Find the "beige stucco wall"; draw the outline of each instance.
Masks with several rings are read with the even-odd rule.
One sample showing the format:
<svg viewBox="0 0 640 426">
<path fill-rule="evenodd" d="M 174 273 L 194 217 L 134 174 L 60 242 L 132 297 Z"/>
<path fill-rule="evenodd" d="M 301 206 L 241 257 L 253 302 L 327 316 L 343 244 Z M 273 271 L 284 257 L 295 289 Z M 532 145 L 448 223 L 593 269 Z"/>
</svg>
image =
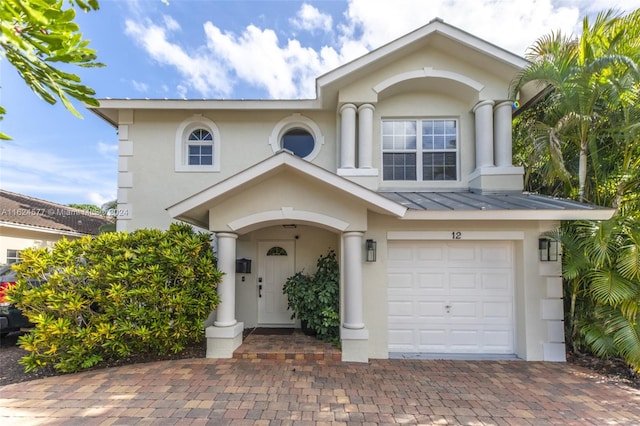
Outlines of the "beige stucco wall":
<svg viewBox="0 0 640 426">
<path fill-rule="evenodd" d="M 398 75 L 431 67 L 435 70 L 444 70 L 467 77 L 482 84 L 483 88 L 479 93 L 469 90 L 455 92 L 460 97 L 464 96 L 471 106 L 480 99 L 508 99 L 508 79 L 497 78 L 494 73 L 471 62 L 451 56 L 451 52 L 444 52 L 434 49 L 417 51 L 398 60 L 372 70 L 365 76 L 347 87 L 340 89 L 339 102 L 376 102 L 380 100 L 379 95 L 371 89 L 381 83 Z M 437 82 L 436 89 L 445 93 L 452 93 L 445 80 Z M 414 87 L 429 83 L 428 79 L 412 82 Z"/>
<path fill-rule="evenodd" d="M 0 227 L 0 264 L 7 264 L 7 250 L 22 250 L 28 248 L 42 248 L 51 247 L 59 240 L 64 237 L 59 234 L 26 229 L 19 229 L 7 227 Z M 64 238 L 71 239 L 79 238 L 74 236 L 65 236 Z"/>
<path fill-rule="evenodd" d="M 128 126 L 127 143 L 132 143 L 133 156 L 126 156 L 121 167 L 121 174 L 127 174 L 132 182 L 131 187 L 120 188 L 118 201 L 131 211 L 131 217 L 120 217 L 119 229 L 135 229 L 145 227 L 167 228 L 171 220 L 165 209 L 170 206 L 243 170 L 274 155 L 273 149 L 269 143 L 269 137 L 277 123 L 294 113 L 294 111 L 267 112 L 263 111 L 222 111 L 212 112 L 202 111 L 202 116 L 214 122 L 220 131 L 220 146 L 221 168 L 220 172 L 175 172 L 175 151 L 176 131 L 182 122 L 192 117 L 195 112 L 181 111 L 134 111 L 133 124 Z M 335 114 L 331 112 L 316 111 L 301 113 L 318 124 L 326 140 L 313 163 L 330 170 L 335 170 Z"/>
<path fill-rule="evenodd" d="M 281 210 L 283 207 L 305 212 L 311 212 L 328 216 L 344 222 L 349 225 L 346 230 L 366 230 L 366 205 L 361 201 L 346 193 L 340 193 L 334 189 L 329 188 L 322 182 L 297 173 L 287 172 L 282 172 L 266 180 L 258 183 L 229 198 L 218 203 L 210 209 L 210 228 L 214 231 L 230 231 L 227 224 L 243 217 L 264 212 Z"/>
</svg>

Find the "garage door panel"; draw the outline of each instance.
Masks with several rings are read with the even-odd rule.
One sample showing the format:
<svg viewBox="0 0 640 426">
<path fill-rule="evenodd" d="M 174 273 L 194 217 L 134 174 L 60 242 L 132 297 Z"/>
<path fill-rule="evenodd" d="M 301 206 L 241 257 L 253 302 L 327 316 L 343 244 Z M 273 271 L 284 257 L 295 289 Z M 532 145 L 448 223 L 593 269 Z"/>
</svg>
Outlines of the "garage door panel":
<svg viewBox="0 0 640 426">
<path fill-rule="evenodd" d="M 405 272 L 402 273 L 398 272 L 390 272 L 388 275 L 388 286 L 399 289 L 403 288 L 410 289 L 413 287 L 413 274 Z"/>
<path fill-rule="evenodd" d="M 399 318 L 407 318 L 414 319 L 414 313 L 413 302 L 407 301 L 390 301 L 388 311 L 390 317 Z"/>
<path fill-rule="evenodd" d="M 501 246 L 496 244 L 495 245 L 480 247 L 480 259 L 483 264 L 497 264 L 495 263 L 507 264 L 511 263 L 511 251 L 510 247 Z"/>
<path fill-rule="evenodd" d="M 504 302 L 494 301 L 496 302 L 484 302 L 482 305 L 482 318 L 488 320 L 493 319 L 497 319 L 501 321 L 511 320 L 512 316 L 513 307 L 510 303 Z"/>
<path fill-rule="evenodd" d="M 486 290 L 503 291 L 510 291 L 511 284 L 513 280 L 511 271 L 504 271 L 494 272 L 484 271 L 480 273 L 480 280 L 482 288 Z"/>
<path fill-rule="evenodd" d="M 459 290 L 460 291 L 467 291 L 470 289 L 475 289 L 479 286 L 477 274 L 474 272 L 449 272 L 449 278 L 448 282 L 449 284 L 449 288 L 453 291 Z"/>
<path fill-rule="evenodd" d="M 413 251 L 412 247 L 402 246 L 403 247 L 393 246 L 389 246 L 388 251 L 388 259 L 392 262 L 397 263 L 408 262 L 406 263 L 412 262 L 413 258 Z"/>
<path fill-rule="evenodd" d="M 425 263 L 442 262 L 445 258 L 445 250 L 441 247 L 418 247 L 417 250 L 414 250 L 415 256 L 414 260 L 420 263 Z"/>
<path fill-rule="evenodd" d="M 439 242 L 413 241 L 409 242 L 389 242 L 389 253 L 396 253 L 388 258 L 389 284 L 388 290 L 389 310 L 389 350 L 393 352 L 474 353 L 513 353 L 514 338 L 513 289 L 513 260 L 511 243 L 499 241 L 483 242 Z"/>
<path fill-rule="evenodd" d="M 452 322 L 461 321 L 467 321 L 474 320 L 474 321 L 479 319 L 479 307 L 477 302 L 457 302 L 447 306 L 451 306 L 449 310 L 449 315 L 448 315 Z"/>
<path fill-rule="evenodd" d="M 450 338 L 449 342 L 450 346 L 449 352 L 460 353 L 470 353 L 481 351 L 481 336 L 475 328 L 453 328 L 450 333 Z"/>
<path fill-rule="evenodd" d="M 417 302 L 419 311 L 419 318 L 426 319 L 432 322 L 435 321 L 442 322 L 446 310 L 445 305 L 441 302 Z"/>
<path fill-rule="evenodd" d="M 452 245 L 448 247 L 448 252 L 447 261 L 451 262 L 452 261 L 456 262 L 469 263 L 476 263 L 477 254 L 474 247 L 466 246 L 459 246 L 461 245 L 454 246 Z"/>
<path fill-rule="evenodd" d="M 389 329 L 389 341 L 394 343 L 389 345 L 394 348 L 392 349 L 398 351 L 402 350 L 405 351 L 409 351 L 415 344 L 415 338 L 413 330 L 405 330 Z"/>
<path fill-rule="evenodd" d="M 417 349 L 422 352 L 442 353 L 446 349 L 448 337 L 447 338 L 448 331 L 445 329 L 439 328 L 441 329 L 421 329 L 418 334 L 419 338 Z M 416 348 L 414 344 L 413 352 Z"/>
<path fill-rule="evenodd" d="M 491 353 L 512 353 L 513 343 L 512 333 L 511 330 L 485 330 L 483 333 L 483 346 L 485 350 Z"/>
<path fill-rule="evenodd" d="M 433 272 L 418 272 L 416 275 L 419 288 L 425 290 L 441 290 L 446 288 L 445 281 L 446 283 L 447 278 L 445 273 Z"/>
</svg>

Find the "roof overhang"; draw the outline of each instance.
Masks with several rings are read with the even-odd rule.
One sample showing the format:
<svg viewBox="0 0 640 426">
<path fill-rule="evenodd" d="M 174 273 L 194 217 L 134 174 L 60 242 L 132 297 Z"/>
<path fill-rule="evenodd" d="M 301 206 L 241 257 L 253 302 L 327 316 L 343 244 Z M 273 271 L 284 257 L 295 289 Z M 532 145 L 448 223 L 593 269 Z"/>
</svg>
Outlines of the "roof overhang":
<svg viewBox="0 0 640 426">
<path fill-rule="evenodd" d="M 92 112 L 116 128 L 119 122 L 119 110 L 166 110 L 199 111 L 213 110 L 242 111 L 270 110 L 279 111 L 285 110 L 304 111 L 319 109 L 319 101 L 309 99 L 283 100 L 248 100 L 242 99 L 232 100 L 200 99 L 116 99 L 99 99 L 99 107 L 85 106 Z"/>
<path fill-rule="evenodd" d="M 214 205 L 223 201 L 268 178 L 284 171 L 292 171 L 318 182 L 344 196 L 360 201 L 370 210 L 382 214 L 400 217 L 405 215 L 407 208 L 383 196 L 324 169 L 297 157 L 287 151 L 281 151 L 275 155 L 229 178 L 199 192 L 167 208 L 168 213 L 173 218 L 205 228 L 209 230 L 209 209 Z"/>
<path fill-rule="evenodd" d="M 0 228 L 7 228 L 21 230 L 25 231 L 45 233 L 55 235 L 61 236 L 80 237 L 91 235 L 78 232 L 57 229 L 37 226 L 21 224 L 12 223 L 10 222 L 0 221 Z"/>
</svg>

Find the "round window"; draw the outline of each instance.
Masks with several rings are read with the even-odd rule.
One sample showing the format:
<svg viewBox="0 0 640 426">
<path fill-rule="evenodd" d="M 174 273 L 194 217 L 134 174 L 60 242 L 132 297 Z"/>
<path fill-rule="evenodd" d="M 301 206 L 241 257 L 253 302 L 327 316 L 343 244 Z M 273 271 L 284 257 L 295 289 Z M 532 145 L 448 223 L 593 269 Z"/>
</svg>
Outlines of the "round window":
<svg viewBox="0 0 640 426">
<path fill-rule="evenodd" d="M 315 144 L 314 137 L 306 130 L 299 128 L 295 128 L 287 131 L 283 136 L 281 142 L 281 147 L 292 152 L 297 156 L 303 158 L 307 156 L 313 152 Z"/>
</svg>

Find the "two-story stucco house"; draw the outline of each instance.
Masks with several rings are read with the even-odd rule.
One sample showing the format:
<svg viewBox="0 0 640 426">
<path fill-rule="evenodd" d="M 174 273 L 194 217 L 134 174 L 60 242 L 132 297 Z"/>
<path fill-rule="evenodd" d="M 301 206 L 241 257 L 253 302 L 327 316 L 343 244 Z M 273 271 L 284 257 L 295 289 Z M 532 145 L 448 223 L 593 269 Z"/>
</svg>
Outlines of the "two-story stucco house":
<svg viewBox="0 0 640 426">
<path fill-rule="evenodd" d="M 105 100 L 93 111 L 119 130 L 118 229 L 165 228 L 175 219 L 193 224 L 215 233 L 220 270 L 226 273 L 218 289 L 221 300 L 213 324 L 206 329 L 208 357 L 229 357 L 241 343 L 243 328 L 259 326 L 294 326 L 281 286 L 287 277 L 302 269 L 313 273 L 316 258 L 333 248 L 339 255 L 341 270 L 341 336 L 343 361 L 357 361 L 398 356 L 434 356 L 517 357 L 527 360 L 565 360 L 560 261 L 541 234 L 558 227 L 561 220 L 610 218 L 611 210 L 523 192 L 523 169 L 512 164 L 512 102 L 507 99 L 510 81 L 528 63 L 522 58 L 436 19 L 423 27 L 318 78 L 315 100 Z M 250 270 L 245 263 L 236 270 L 236 259 L 250 259 Z"/>
</svg>

